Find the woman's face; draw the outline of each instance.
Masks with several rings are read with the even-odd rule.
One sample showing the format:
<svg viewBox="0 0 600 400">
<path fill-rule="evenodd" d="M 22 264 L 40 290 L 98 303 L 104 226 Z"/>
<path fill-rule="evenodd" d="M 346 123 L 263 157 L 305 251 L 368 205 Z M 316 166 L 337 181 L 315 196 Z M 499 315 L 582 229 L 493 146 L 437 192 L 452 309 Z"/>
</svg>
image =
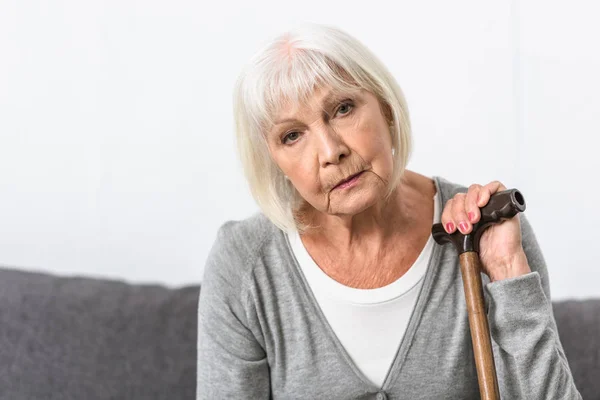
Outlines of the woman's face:
<svg viewBox="0 0 600 400">
<path fill-rule="evenodd" d="M 383 199 L 392 174 L 393 160 L 391 151 L 392 143 L 389 124 L 375 95 L 364 90 L 343 95 L 331 95 L 329 88 L 319 88 L 306 105 L 288 105 L 275 117 L 275 122 L 267 136 L 269 150 L 273 159 L 306 201 L 320 212 L 335 215 L 353 215 L 361 212 Z M 360 174 L 346 183 L 350 177 Z"/>
</svg>

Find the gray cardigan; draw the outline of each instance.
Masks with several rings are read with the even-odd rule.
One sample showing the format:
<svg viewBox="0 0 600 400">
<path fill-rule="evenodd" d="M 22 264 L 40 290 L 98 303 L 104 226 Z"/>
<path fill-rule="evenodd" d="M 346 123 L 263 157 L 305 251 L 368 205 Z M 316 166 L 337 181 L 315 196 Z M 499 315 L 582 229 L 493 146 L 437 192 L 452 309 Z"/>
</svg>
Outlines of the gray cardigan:
<svg viewBox="0 0 600 400">
<path fill-rule="evenodd" d="M 376 387 L 366 379 L 353 363 L 325 319 L 293 255 L 285 234 L 270 222 L 263 214 L 259 213 L 245 220 L 227 222 L 220 229 L 207 261 L 199 301 L 198 336 L 197 399 L 473 399 L 480 398 L 457 252 L 451 245 L 435 245 L 416 305 L 397 353 L 382 387 Z M 520 213 L 523 244 L 532 272 L 524 276 L 491 283 L 484 273 L 484 293 L 502 399 L 580 399 L 560 342 L 551 306 L 547 268 L 533 231 L 525 216 Z M 466 192 L 467 188 L 433 176 L 442 206 L 458 192 Z"/>
</svg>

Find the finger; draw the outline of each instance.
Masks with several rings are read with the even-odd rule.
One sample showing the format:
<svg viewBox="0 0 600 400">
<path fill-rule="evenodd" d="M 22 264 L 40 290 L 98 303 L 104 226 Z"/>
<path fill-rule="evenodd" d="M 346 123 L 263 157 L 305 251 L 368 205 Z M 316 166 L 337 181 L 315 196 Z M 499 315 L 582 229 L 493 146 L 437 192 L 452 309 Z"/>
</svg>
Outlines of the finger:
<svg viewBox="0 0 600 400">
<path fill-rule="evenodd" d="M 464 193 L 459 193 L 454 197 L 454 201 L 452 205 L 452 218 L 461 233 L 466 234 L 471 231 L 471 225 L 468 221 L 468 217 L 466 213 L 466 199 L 467 195 Z"/>
<path fill-rule="evenodd" d="M 483 187 L 480 192 L 479 201 L 478 199 L 477 204 L 480 208 L 484 206 L 489 202 L 490 196 L 499 191 L 506 190 L 506 188 L 501 182 L 497 181 L 492 181 Z"/>
<path fill-rule="evenodd" d="M 452 205 L 455 199 L 451 199 L 447 201 L 441 217 L 441 221 L 443 225 L 445 230 L 449 233 L 453 233 L 456 229 L 456 223 L 453 221 L 452 216 Z"/>
<path fill-rule="evenodd" d="M 466 198 L 465 210 L 469 221 L 472 225 L 479 221 L 480 215 L 480 210 L 477 204 L 477 200 L 481 191 L 483 187 L 478 184 L 474 184 L 469 187 Z"/>
</svg>

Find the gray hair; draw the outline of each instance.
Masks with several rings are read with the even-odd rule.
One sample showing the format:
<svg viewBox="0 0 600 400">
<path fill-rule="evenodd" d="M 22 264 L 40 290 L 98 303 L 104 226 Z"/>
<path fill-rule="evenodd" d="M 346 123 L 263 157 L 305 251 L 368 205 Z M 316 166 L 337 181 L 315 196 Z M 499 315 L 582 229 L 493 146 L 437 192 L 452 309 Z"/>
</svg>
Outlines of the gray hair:
<svg viewBox="0 0 600 400">
<path fill-rule="evenodd" d="M 304 201 L 297 191 L 271 158 L 265 136 L 271 126 L 276 115 L 286 104 L 304 104 L 318 87 L 330 86 L 334 92 L 364 89 L 374 94 L 389 112 L 393 154 L 393 172 L 386 195 L 386 199 L 400 182 L 411 153 L 411 130 L 408 110 L 403 92 L 395 79 L 383 64 L 366 46 L 350 35 L 335 27 L 309 23 L 305 23 L 273 39 L 254 55 L 242 71 L 236 82 L 233 95 L 236 142 L 241 163 L 253 197 L 265 215 L 279 228 L 289 232 L 295 229 L 301 231 L 305 228 L 294 215 Z"/>
</svg>

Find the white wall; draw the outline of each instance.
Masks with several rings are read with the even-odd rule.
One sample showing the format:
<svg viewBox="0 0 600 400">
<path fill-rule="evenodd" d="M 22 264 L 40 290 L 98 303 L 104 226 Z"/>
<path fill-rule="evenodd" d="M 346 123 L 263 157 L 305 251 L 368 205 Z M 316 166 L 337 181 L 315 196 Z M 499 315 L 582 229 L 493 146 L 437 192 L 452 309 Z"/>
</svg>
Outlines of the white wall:
<svg viewBox="0 0 600 400">
<path fill-rule="evenodd" d="M 240 68 L 264 41 L 300 21 L 312 21 L 340 26 L 363 41 L 389 66 L 406 93 L 413 121 L 415 149 L 409 168 L 428 175 L 440 175 L 465 185 L 499 180 L 522 191 L 529 205 L 526 213 L 536 231 L 549 266 L 553 298 L 599 296 L 600 263 L 596 261 L 592 238 L 600 219 L 595 203 L 600 193 L 595 181 L 600 165 L 596 152 L 600 83 L 599 25 L 594 24 L 599 7 L 592 2 L 553 3 L 529 0 L 520 2 L 442 1 L 365 1 L 327 2 L 311 0 L 291 3 L 268 0 L 203 3 L 189 0 L 88 2 L 61 0 L 51 2 L 0 0 L 0 264 L 17 268 L 115 278 L 135 282 L 156 282 L 172 285 L 199 283 L 204 262 L 219 226 L 226 220 L 245 218 L 257 210 L 244 181 L 234 150 L 230 94 Z"/>
</svg>

